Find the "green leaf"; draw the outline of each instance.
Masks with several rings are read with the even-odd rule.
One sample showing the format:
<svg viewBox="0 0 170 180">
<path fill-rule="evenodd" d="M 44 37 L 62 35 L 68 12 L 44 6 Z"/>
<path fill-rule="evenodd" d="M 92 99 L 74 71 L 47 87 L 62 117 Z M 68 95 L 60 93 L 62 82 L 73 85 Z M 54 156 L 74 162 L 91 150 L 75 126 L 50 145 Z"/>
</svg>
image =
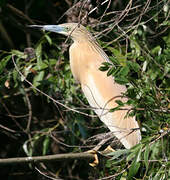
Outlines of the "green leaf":
<svg viewBox="0 0 170 180">
<path fill-rule="evenodd" d="M 115 158 L 114 160 L 114 157 L 111 161 L 112 166 L 113 166 L 122 162 L 126 159 L 125 158 L 124 156 L 122 157 L 119 156 L 119 158 Z M 115 159 L 116 159 L 116 160 L 115 161 Z M 109 160 L 108 159 L 108 161 L 109 161 Z"/>
<path fill-rule="evenodd" d="M 29 141 L 25 141 L 22 147 L 27 156 L 32 156 L 33 152 L 33 150 L 34 149 L 30 148 L 29 143 Z M 32 142 L 33 144 L 35 143 L 33 142 Z"/>
<path fill-rule="evenodd" d="M 39 74 L 34 77 L 33 81 L 33 85 L 36 87 L 40 85 L 40 81 L 42 81 L 44 77 L 45 72 L 44 71 L 40 71 Z"/>
<path fill-rule="evenodd" d="M 141 148 L 141 145 L 140 144 L 134 147 L 130 150 L 132 152 L 127 156 L 126 161 L 130 161 L 134 158 L 137 157 L 137 152 L 139 152 Z"/>
<path fill-rule="evenodd" d="M 134 49 L 135 52 L 134 52 L 137 56 L 138 57 L 139 57 L 141 53 L 141 49 L 140 46 L 137 41 L 135 37 L 135 35 L 132 35 L 130 38 L 130 45 L 132 49 L 132 53 Z"/>
<path fill-rule="evenodd" d="M 125 56 L 121 53 L 122 52 L 114 48 L 110 47 L 107 48 L 114 54 L 115 58 L 122 66 L 126 65 L 126 60 L 127 60 L 126 56 Z M 111 60 L 114 60 L 112 57 Z"/>
<path fill-rule="evenodd" d="M 45 33 L 45 37 L 50 45 L 52 45 L 52 39 L 46 34 Z"/>
<path fill-rule="evenodd" d="M 143 145 L 139 146 L 139 150 L 137 151 L 137 155 L 135 159 L 137 163 L 138 162 L 141 160 L 142 147 L 142 146 Z"/>
<path fill-rule="evenodd" d="M 41 70 L 42 60 L 42 56 L 41 58 L 42 52 L 42 44 L 40 43 L 35 50 L 37 59 L 37 62 L 38 70 Z"/>
<path fill-rule="evenodd" d="M 127 76 L 129 72 L 129 67 L 128 66 L 124 66 L 120 69 L 120 73 L 119 71 L 118 76 Z"/>
<path fill-rule="evenodd" d="M 49 59 L 49 63 L 51 66 L 56 64 L 56 59 Z"/>
<path fill-rule="evenodd" d="M 16 55 L 17 56 L 20 58 L 25 58 L 25 57 L 24 53 L 18 50 L 12 50 L 11 53 L 12 51 L 12 55 Z"/>
<path fill-rule="evenodd" d="M 114 112 L 120 109 L 120 106 L 117 106 L 117 107 L 110 109 L 109 112 Z"/>
<path fill-rule="evenodd" d="M 133 179 L 131 178 L 135 176 L 139 169 L 140 165 L 140 163 L 135 161 L 135 159 L 132 163 L 130 169 L 129 167 L 128 180 L 129 180 Z"/>
<path fill-rule="evenodd" d="M 125 171 L 121 176 L 120 180 L 127 180 L 127 171 Z"/>
<path fill-rule="evenodd" d="M 120 64 L 116 57 L 112 56 L 109 57 L 110 61 L 111 61 L 115 64 L 119 64 L 120 66 Z"/>
<path fill-rule="evenodd" d="M 116 77 L 114 78 L 116 82 L 123 85 L 128 83 L 129 82 L 127 78 L 123 77 Z"/>
<path fill-rule="evenodd" d="M 112 64 L 108 62 L 103 62 L 102 65 L 107 66 L 111 66 Z"/>
<path fill-rule="evenodd" d="M 87 136 L 87 134 L 84 127 L 81 123 L 77 123 L 79 128 L 79 130 L 83 138 L 86 138 Z"/>
<path fill-rule="evenodd" d="M 163 49 L 159 46 L 155 46 L 157 47 L 153 48 L 151 52 L 154 54 L 159 55 L 161 54 L 162 50 Z"/>
<path fill-rule="evenodd" d="M 2 73 L 8 62 L 11 58 L 11 55 L 9 55 L 5 57 L 0 61 L 0 75 Z"/>
<path fill-rule="evenodd" d="M 107 66 L 102 66 L 98 68 L 100 69 L 98 70 L 102 71 L 106 71 L 110 68 Z"/>
<path fill-rule="evenodd" d="M 170 32 L 167 36 L 163 37 L 164 40 L 168 47 L 170 47 Z M 170 23 L 170 22 L 169 21 L 169 23 Z"/>
<path fill-rule="evenodd" d="M 135 62 L 130 61 L 129 60 L 127 64 L 130 66 L 131 70 L 132 68 L 135 72 L 139 72 L 140 68 L 139 64 Z"/>
<path fill-rule="evenodd" d="M 146 61 L 144 61 L 142 69 L 143 72 L 145 72 L 147 68 L 148 64 L 148 62 Z"/>
<path fill-rule="evenodd" d="M 32 66 L 32 65 L 31 63 L 28 67 L 24 67 L 24 76 L 21 76 L 21 81 L 24 81 L 25 78 L 27 78 L 28 74 L 32 72 L 30 70 Z"/>
<path fill-rule="evenodd" d="M 107 73 L 107 76 L 113 75 L 114 74 L 116 70 L 115 67 L 113 67 L 109 69 Z"/>
<path fill-rule="evenodd" d="M 43 150 L 42 154 L 45 155 L 47 154 L 49 147 L 50 141 L 50 137 L 49 136 L 45 136 L 45 140 L 43 142 Z"/>
<path fill-rule="evenodd" d="M 130 156 L 135 158 L 134 159 L 132 163 L 130 168 L 129 169 L 128 179 L 130 179 L 128 180 L 132 179 L 133 176 L 135 176 L 139 169 L 140 165 L 141 156 L 142 150 L 142 145 L 140 145 L 142 144 L 138 145 L 130 150 L 133 152 L 130 154 L 133 154 L 133 156 Z M 128 160 L 131 158 L 129 157 L 127 157 L 127 161 Z"/>
<path fill-rule="evenodd" d="M 36 64 L 38 65 L 33 68 L 33 69 L 37 71 L 40 70 L 46 69 L 48 66 L 47 64 L 41 61 L 40 62 Z"/>
<path fill-rule="evenodd" d="M 129 153 L 131 151 L 127 149 L 122 149 L 124 150 L 119 150 L 112 152 L 106 155 L 112 156 L 113 157 L 109 160 L 113 160 L 116 159 L 122 155 L 125 155 Z"/>
<path fill-rule="evenodd" d="M 116 102 L 119 106 L 123 106 L 125 104 L 120 100 L 116 100 Z"/>
<path fill-rule="evenodd" d="M 149 149 L 149 144 L 147 144 L 146 147 L 144 154 L 144 161 L 146 168 L 147 169 L 148 169 L 149 163 L 148 159 L 149 155 L 150 147 Z"/>
<path fill-rule="evenodd" d="M 18 75 L 18 72 L 14 69 L 12 73 L 12 75 L 14 82 L 15 83 L 14 88 L 17 87 L 18 83 L 17 79 Z"/>
</svg>

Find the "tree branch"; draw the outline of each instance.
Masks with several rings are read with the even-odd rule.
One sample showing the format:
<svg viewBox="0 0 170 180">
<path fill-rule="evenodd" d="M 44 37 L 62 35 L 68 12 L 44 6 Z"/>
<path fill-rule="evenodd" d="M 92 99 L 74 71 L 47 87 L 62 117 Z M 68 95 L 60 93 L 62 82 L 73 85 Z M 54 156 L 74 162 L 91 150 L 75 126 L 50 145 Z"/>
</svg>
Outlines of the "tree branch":
<svg viewBox="0 0 170 180">
<path fill-rule="evenodd" d="M 21 164 L 41 162 L 55 161 L 72 160 L 76 159 L 77 160 L 85 159 L 93 161 L 95 160 L 95 156 L 94 156 L 95 154 L 90 153 L 86 152 L 82 152 L 80 153 L 74 153 L 58 154 L 54 155 L 40 156 L 28 157 L 24 157 L 12 158 L 0 159 L 0 166 L 5 165 Z"/>
<path fill-rule="evenodd" d="M 6 5 L 8 9 L 9 9 L 13 12 L 18 16 L 23 19 L 26 20 L 31 24 L 35 24 L 32 19 L 31 19 L 21 11 L 10 4 L 8 4 Z"/>
</svg>

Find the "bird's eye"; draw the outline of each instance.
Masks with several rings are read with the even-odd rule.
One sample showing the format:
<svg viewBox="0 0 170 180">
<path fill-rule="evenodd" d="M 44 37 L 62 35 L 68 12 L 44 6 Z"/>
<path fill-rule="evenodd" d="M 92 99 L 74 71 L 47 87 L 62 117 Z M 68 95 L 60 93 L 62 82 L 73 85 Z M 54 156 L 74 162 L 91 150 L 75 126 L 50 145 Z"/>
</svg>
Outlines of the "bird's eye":
<svg viewBox="0 0 170 180">
<path fill-rule="evenodd" d="M 71 28 L 67 27 L 65 28 L 67 32 L 71 30 L 69 29 Z"/>
</svg>

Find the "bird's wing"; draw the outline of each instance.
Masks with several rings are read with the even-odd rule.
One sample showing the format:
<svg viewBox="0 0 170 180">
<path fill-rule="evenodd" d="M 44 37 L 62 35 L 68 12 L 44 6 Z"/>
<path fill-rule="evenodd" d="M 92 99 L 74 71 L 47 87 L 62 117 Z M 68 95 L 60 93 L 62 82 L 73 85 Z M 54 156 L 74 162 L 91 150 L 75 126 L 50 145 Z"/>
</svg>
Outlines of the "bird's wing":
<svg viewBox="0 0 170 180">
<path fill-rule="evenodd" d="M 135 117 L 128 116 L 128 109 L 132 108 L 130 106 L 122 107 L 127 110 L 118 110 L 114 112 L 110 112 L 110 109 L 114 108 L 118 105 L 117 104 L 114 100 L 119 100 L 126 101 L 126 99 L 125 98 L 121 98 L 122 94 L 121 95 L 122 90 L 121 89 L 118 93 L 117 89 L 119 85 L 115 84 L 109 77 L 105 77 L 100 73 L 96 73 L 96 75 L 93 71 L 93 73 L 88 73 L 88 76 L 87 81 L 81 84 L 82 90 L 90 105 L 99 117 L 113 133 L 122 143 L 126 148 L 129 148 L 140 142 L 140 138 L 141 139 L 139 130 L 134 130 L 139 127 L 135 119 Z M 124 89 L 125 88 L 120 86 L 120 88 Z"/>
<path fill-rule="evenodd" d="M 108 77 L 106 73 L 99 70 L 101 63 L 105 61 L 102 56 L 98 53 L 84 48 L 84 51 L 76 51 L 75 52 L 73 48 L 71 54 L 72 68 L 74 64 L 74 68 L 72 70 L 73 74 L 76 74 L 76 76 L 79 80 L 81 84 L 82 90 L 88 101 L 90 105 L 94 110 L 99 117 L 113 133 L 121 142 L 126 148 L 130 148 L 139 142 L 141 138 L 140 131 L 134 129 L 139 128 L 138 124 L 135 119 L 135 117 L 127 116 L 128 109 L 132 108 L 128 106 L 123 107 L 127 110 L 119 110 L 114 112 L 109 112 L 109 110 L 117 106 L 116 100 L 120 100 L 124 102 L 128 100 L 122 94 L 126 92 L 126 87 L 121 85 L 117 84 L 112 77 Z"/>
</svg>

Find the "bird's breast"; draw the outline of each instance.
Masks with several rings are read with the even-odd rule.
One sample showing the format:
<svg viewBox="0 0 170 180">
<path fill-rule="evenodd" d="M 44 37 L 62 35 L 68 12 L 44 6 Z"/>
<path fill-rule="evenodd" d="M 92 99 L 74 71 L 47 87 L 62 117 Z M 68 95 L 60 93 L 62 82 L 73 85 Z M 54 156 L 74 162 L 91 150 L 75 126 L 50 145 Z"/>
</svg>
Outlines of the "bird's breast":
<svg viewBox="0 0 170 180">
<path fill-rule="evenodd" d="M 94 71 L 99 71 L 98 69 L 100 66 L 103 61 L 104 63 L 104 61 L 100 56 L 99 54 L 95 52 L 93 48 L 88 44 L 90 43 L 73 43 L 70 48 L 69 50 L 70 58 L 70 65 L 72 73 L 75 79 L 81 83 L 83 83 L 84 79 L 90 72 L 91 71 L 96 72 Z"/>
</svg>

